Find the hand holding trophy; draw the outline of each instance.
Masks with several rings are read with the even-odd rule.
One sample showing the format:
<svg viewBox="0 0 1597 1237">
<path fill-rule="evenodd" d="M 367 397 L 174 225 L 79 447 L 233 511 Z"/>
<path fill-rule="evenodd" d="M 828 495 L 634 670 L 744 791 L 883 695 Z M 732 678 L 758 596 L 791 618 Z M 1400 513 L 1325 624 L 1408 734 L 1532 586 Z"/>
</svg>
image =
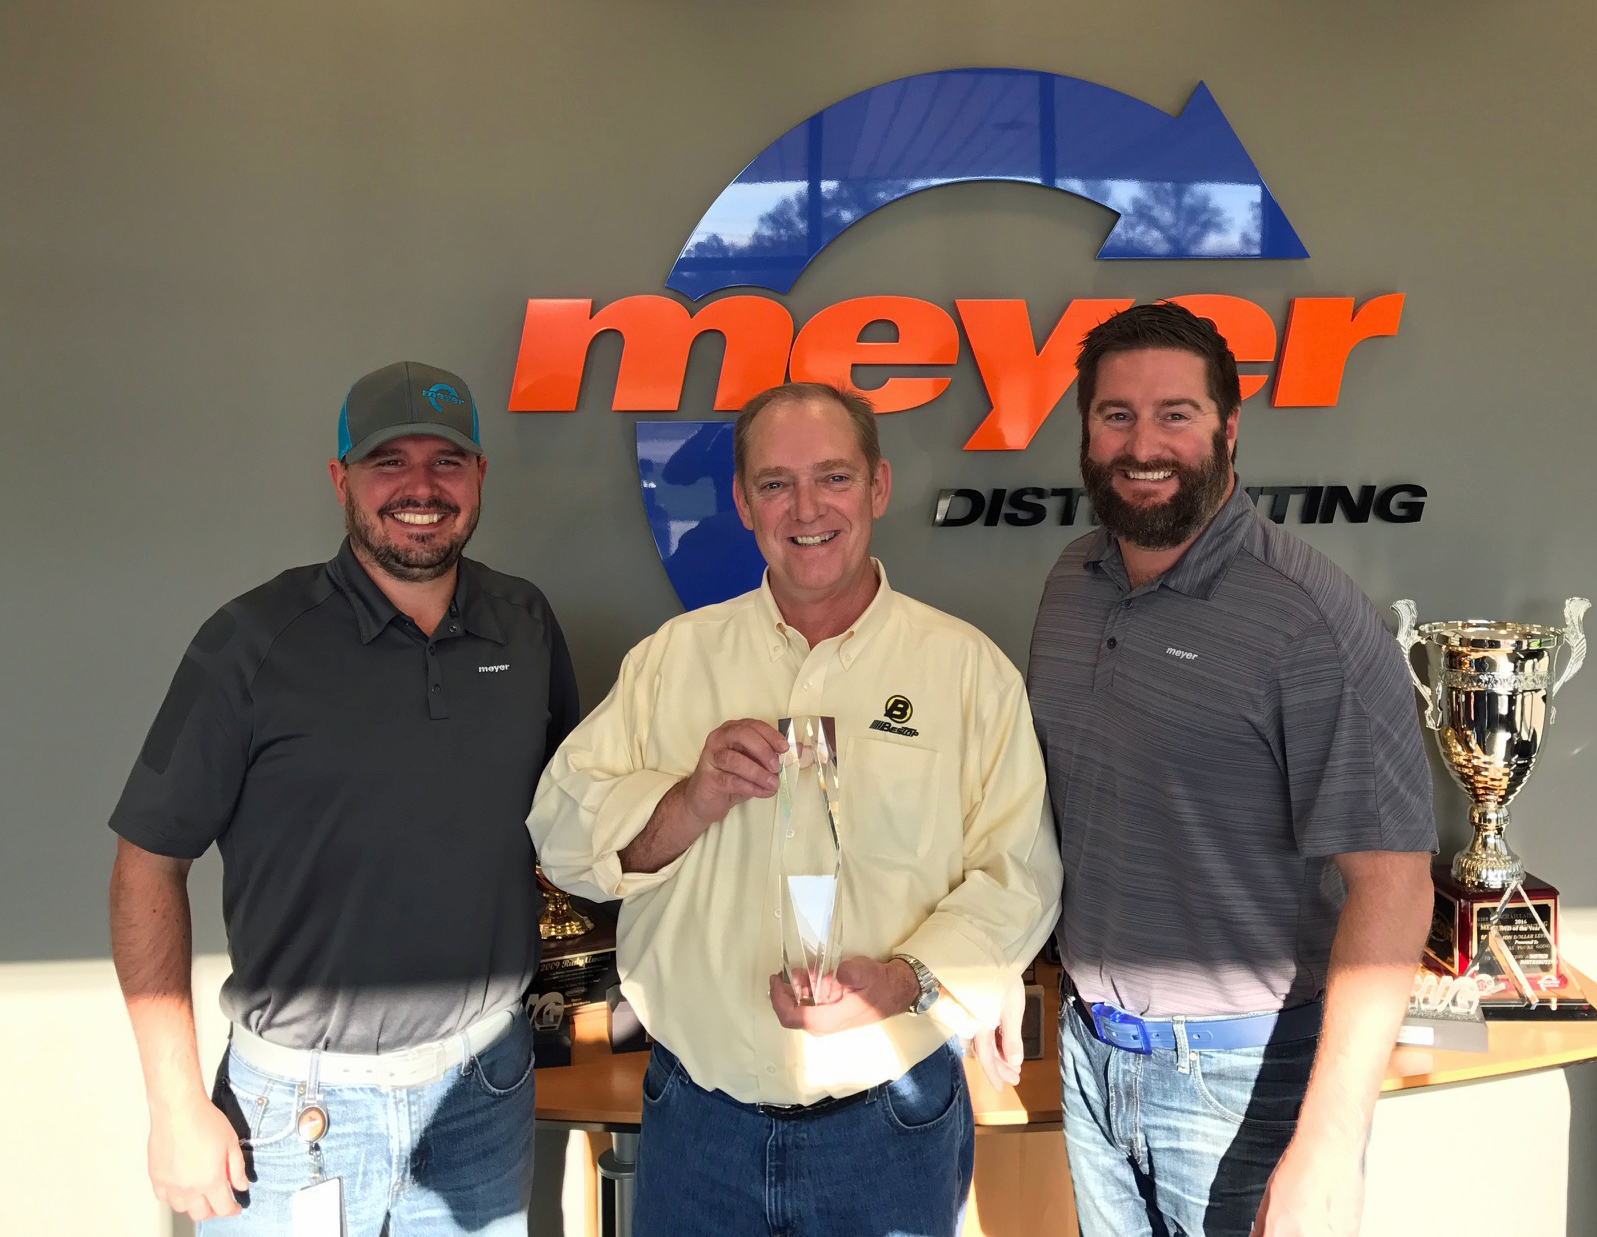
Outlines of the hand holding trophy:
<svg viewBox="0 0 1597 1237">
<path fill-rule="evenodd" d="M 834 718 L 814 715 L 780 719 L 778 729 L 789 744 L 781 759 L 775 818 L 781 877 L 779 912 L 782 926 L 782 974 L 799 1002 L 808 1005 L 830 1003 L 842 995 L 836 977 L 839 954 L 838 892 L 841 873 L 840 791 Z"/>
</svg>

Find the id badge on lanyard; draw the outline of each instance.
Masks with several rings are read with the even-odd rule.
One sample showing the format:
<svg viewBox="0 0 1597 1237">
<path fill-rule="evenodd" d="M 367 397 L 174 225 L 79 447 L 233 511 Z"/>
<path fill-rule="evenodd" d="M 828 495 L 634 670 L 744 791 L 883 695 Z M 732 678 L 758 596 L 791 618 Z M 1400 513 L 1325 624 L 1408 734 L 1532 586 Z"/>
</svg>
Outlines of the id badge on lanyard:
<svg viewBox="0 0 1597 1237">
<path fill-rule="evenodd" d="M 341 1178 L 324 1176 L 320 1141 L 329 1128 L 329 1118 L 321 1097 L 318 1076 L 318 1057 L 313 1054 L 309 1083 L 297 1119 L 297 1133 L 308 1149 L 311 1167 L 311 1183 L 297 1191 L 291 1198 L 291 1237 L 345 1237 L 344 1206 Z"/>
<path fill-rule="evenodd" d="M 343 1197 L 341 1179 L 336 1177 L 323 1179 L 298 1190 L 291 1198 L 291 1221 L 293 1237 L 345 1237 Z"/>
</svg>

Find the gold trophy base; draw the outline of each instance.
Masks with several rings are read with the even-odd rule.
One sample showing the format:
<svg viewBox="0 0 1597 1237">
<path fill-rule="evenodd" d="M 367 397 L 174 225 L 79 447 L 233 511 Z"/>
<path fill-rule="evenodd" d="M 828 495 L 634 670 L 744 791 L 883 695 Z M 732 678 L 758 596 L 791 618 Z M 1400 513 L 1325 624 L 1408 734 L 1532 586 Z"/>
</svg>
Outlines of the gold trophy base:
<svg viewBox="0 0 1597 1237">
<path fill-rule="evenodd" d="M 539 923 L 539 935 L 544 940 L 565 939 L 583 935 L 593 929 L 594 923 L 572 905 L 568 895 L 559 890 L 546 890 L 546 901 Z"/>
<path fill-rule="evenodd" d="M 535 877 L 544 897 L 544 907 L 539 920 L 539 937 L 544 940 L 559 940 L 582 936 L 594 928 L 593 922 L 573 906 L 567 893 L 553 884 L 543 873 L 540 866 L 535 865 Z"/>
</svg>

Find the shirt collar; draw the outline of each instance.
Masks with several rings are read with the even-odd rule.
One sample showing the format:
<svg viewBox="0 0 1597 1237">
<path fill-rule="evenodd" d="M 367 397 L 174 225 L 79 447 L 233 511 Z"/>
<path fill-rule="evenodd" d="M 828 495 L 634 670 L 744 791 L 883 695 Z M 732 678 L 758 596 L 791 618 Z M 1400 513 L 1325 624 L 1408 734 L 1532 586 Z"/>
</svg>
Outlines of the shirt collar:
<svg viewBox="0 0 1597 1237">
<path fill-rule="evenodd" d="M 1121 558 L 1117 542 L 1107 529 L 1100 526 L 1087 535 L 1088 543 L 1082 565 L 1085 570 L 1102 565 L 1108 569 L 1121 567 Z"/>
<path fill-rule="evenodd" d="M 460 614 L 464 628 L 473 634 L 490 640 L 501 645 L 508 643 L 508 637 L 482 585 L 481 574 L 485 569 L 479 564 L 463 557 L 459 560 L 454 601 L 454 608 Z"/>
<path fill-rule="evenodd" d="M 1234 480 L 1232 493 L 1214 517 L 1172 567 L 1157 578 L 1154 587 L 1167 587 L 1198 599 L 1208 600 L 1242 547 L 1245 532 L 1251 523 L 1255 500 L 1247 495 L 1239 477 Z M 1100 568 L 1127 591 L 1129 585 L 1118 543 L 1107 529 L 1101 527 L 1092 533 L 1083 562 L 1083 569 Z"/>
<path fill-rule="evenodd" d="M 879 560 L 872 558 L 871 562 L 878 578 L 878 588 L 871 602 L 848 630 L 834 638 L 839 644 L 838 655 L 845 669 L 850 666 L 869 637 L 884 624 L 889 607 L 892 590 L 884 567 Z M 804 638 L 784 620 L 769 586 L 769 571 L 768 567 L 756 593 L 755 603 L 761 619 L 761 627 L 767 634 L 768 650 L 773 661 L 778 660 L 789 650 L 791 637 Z"/>
<path fill-rule="evenodd" d="M 1254 500 L 1246 493 L 1239 478 L 1234 478 L 1233 492 L 1207 526 L 1171 569 L 1163 574 L 1161 581 L 1165 586 L 1199 599 L 1207 600 L 1218 586 L 1242 546 L 1244 532 L 1252 523 Z"/>
<path fill-rule="evenodd" d="M 363 644 L 369 644 L 394 620 L 400 616 L 400 612 L 377 585 L 355 555 L 347 536 L 334 559 L 327 564 L 328 575 L 349 601 L 356 620 L 359 637 Z M 459 615 L 466 630 L 499 644 L 506 644 L 504 629 L 489 604 L 478 579 L 479 565 L 463 557 L 459 562 L 452 610 Z"/>
</svg>

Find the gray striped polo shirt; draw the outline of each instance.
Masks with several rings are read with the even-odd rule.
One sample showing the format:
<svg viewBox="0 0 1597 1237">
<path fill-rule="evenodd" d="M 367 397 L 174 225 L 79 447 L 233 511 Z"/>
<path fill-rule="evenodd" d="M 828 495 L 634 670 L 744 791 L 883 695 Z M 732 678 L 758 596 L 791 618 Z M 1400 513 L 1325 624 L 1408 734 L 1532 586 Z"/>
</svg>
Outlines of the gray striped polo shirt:
<svg viewBox="0 0 1597 1237">
<path fill-rule="evenodd" d="M 1132 590 L 1115 540 L 1102 528 L 1068 545 L 1047 580 L 1031 643 L 1028 682 L 1066 872 L 1058 938 L 1066 968 L 1083 997 L 1147 1015 L 1209 1015 L 1269 1010 L 1321 995 L 1344 888 L 1330 856 L 1364 850 L 1435 851 L 1432 787 L 1411 687 L 1399 648 L 1369 600 L 1333 562 L 1258 514 L 1239 482 L 1215 518 L 1170 571 Z"/>
</svg>

